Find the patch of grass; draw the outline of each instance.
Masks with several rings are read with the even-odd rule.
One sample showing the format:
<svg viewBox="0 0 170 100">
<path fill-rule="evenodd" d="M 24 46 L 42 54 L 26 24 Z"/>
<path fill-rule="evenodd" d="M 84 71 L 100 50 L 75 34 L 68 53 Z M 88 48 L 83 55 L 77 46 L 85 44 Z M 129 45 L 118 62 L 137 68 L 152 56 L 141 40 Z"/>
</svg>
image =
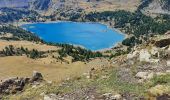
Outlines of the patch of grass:
<svg viewBox="0 0 170 100">
<path fill-rule="evenodd" d="M 155 78 L 151 79 L 152 85 L 153 86 L 158 85 L 156 84 L 161 84 L 165 85 L 163 84 L 168 85 L 166 84 L 170 85 L 170 74 L 165 74 L 167 75 L 163 75 L 157 76 L 157 75 L 153 77 Z"/>
<path fill-rule="evenodd" d="M 148 87 L 148 85 L 144 84 L 130 83 L 121 81 L 117 76 L 117 70 L 113 69 L 115 70 L 111 71 L 111 74 L 109 78 L 105 80 L 101 79 L 97 80 L 96 83 L 96 85 L 97 83 L 99 87 L 101 92 L 105 93 L 108 92 L 113 92 L 122 93 L 126 93 L 124 92 L 135 94 L 141 96 L 143 96 L 144 95 L 146 90 Z"/>
</svg>

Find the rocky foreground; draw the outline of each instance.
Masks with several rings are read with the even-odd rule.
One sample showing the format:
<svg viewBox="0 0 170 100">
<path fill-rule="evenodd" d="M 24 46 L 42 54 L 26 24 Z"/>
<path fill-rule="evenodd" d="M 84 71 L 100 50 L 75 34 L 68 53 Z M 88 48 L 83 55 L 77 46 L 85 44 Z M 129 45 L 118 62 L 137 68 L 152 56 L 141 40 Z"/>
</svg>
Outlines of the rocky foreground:
<svg viewBox="0 0 170 100">
<path fill-rule="evenodd" d="M 100 68 L 93 68 L 87 73 L 85 73 L 81 76 L 65 79 L 65 81 L 58 83 L 50 81 L 45 81 L 40 73 L 34 71 L 33 77 L 29 78 L 13 78 L 3 81 L 0 86 L 1 98 L 5 100 L 47 100 L 169 100 L 170 98 L 170 49 L 169 34 L 164 35 L 152 37 L 153 38 L 143 44 L 134 47 L 130 53 L 118 56 L 111 59 L 105 58 L 107 60 L 111 63 L 107 66 L 100 66 Z M 123 48 L 114 48 L 118 50 Z"/>
<path fill-rule="evenodd" d="M 17 77 L 11 78 L 1 81 L 0 86 L 0 92 L 1 100 L 3 95 L 15 94 L 19 92 L 22 92 L 24 89 L 26 85 L 31 84 L 32 86 L 36 85 L 35 86 L 39 84 L 43 81 L 43 75 L 42 77 L 41 73 L 34 71 L 33 74 L 34 75 L 30 78 L 19 78 Z"/>
</svg>

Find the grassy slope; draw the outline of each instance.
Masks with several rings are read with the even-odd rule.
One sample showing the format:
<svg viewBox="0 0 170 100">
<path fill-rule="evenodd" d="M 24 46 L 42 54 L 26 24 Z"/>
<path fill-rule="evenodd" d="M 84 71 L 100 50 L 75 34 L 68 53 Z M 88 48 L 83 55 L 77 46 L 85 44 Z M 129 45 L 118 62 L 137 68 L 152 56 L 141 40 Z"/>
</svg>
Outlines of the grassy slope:
<svg viewBox="0 0 170 100">
<path fill-rule="evenodd" d="M 4 65 L 2 66 L 0 66 L 0 79 L 4 79 L 8 77 L 15 77 L 30 76 L 34 70 L 41 72 L 47 80 L 58 81 L 63 80 L 69 77 L 79 76 L 80 75 L 89 70 L 93 67 L 103 66 L 101 65 L 107 66 L 107 60 L 103 60 L 97 59 L 99 60 L 93 60 L 86 64 L 83 62 L 76 62 L 72 63 L 70 62 L 69 64 L 65 62 L 58 59 L 56 59 L 52 57 L 53 55 L 58 56 L 60 55 L 56 52 L 52 53 L 47 53 L 48 57 L 44 58 L 35 59 L 31 59 L 25 56 L 14 56 L 4 57 L 0 57 L 0 65 Z M 38 44 L 33 42 L 25 41 L 10 41 L 0 40 L 0 52 L 6 46 L 12 45 L 17 48 L 23 46 L 24 48 L 28 48 L 29 50 L 36 49 L 39 51 L 43 51 L 54 50 L 56 51 L 60 49 L 59 47 L 46 45 L 44 44 Z M 71 61 L 72 58 L 70 57 L 66 57 L 65 60 L 70 61 Z"/>
<path fill-rule="evenodd" d="M 129 96 L 132 96 L 132 98 L 130 97 L 128 98 L 135 99 L 133 98 L 145 97 L 145 98 L 149 97 L 147 90 L 159 84 L 167 86 L 170 85 L 170 75 L 155 77 L 150 81 L 143 83 L 145 84 L 131 83 L 123 82 L 117 77 L 118 73 L 117 72 L 118 68 L 110 68 L 102 71 L 95 72 L 95 74 L 93 78 L 92 79 L 88 79 L 85 77 L 84 76 L 75 78 L 71 80 L 67 81 L 64 82 L 64 84 L 59 86 L 54 83 L 50 84 L 46 84 L 38 88 L 31 88 L 28 86 L 23 93 L 19 94 L 15 96 L 10 96 L 8 97 L 12 100 L 21 100 L 26 99 L 26 98 L 35 100 L 38 99 L 43 98 L 43 96 L 39 95 L 42 93 L 49 94 L 51 93 L 61 95 L 71 95 L 71 97 L 80 98 L 84 98 L 87 96 L 80 93 L 83 91 L 87 92 L 86 91 L 86 90 L 96 96 L 100 95 L 100 96 L 104 93 L 110 93 L 115 94 L 119 93 L 124 95 L 129 94 Z M 154 90 L 155 94 L 156 93 L 163 90 Z M 105 75 L 109 76 L 106 78 L 102 78 L 102 76 L 106 76 Z M 75 93 L 76 95 L 76 96 L 74 95 Z"/>
</svg>

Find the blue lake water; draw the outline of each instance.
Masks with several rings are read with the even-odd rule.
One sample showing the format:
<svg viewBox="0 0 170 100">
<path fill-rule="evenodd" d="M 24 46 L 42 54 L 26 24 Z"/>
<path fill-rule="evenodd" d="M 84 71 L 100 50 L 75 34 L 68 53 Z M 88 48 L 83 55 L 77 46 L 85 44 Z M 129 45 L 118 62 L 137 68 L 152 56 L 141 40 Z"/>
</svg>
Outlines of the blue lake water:
<svg viewBox="0 0 170 100">
<path fill-rule="evenodd" d="M 55 23 L 41 23 L 27 24 L 20 26 L 23 28 L 34 33 L 44 40 L 48 42 L 59 43 L 66 43 L 76 45 L 80 45 L 86 48 L 87 49 L 95 51 L 95 50 L 99 50 L 108 48 L 113 47 L 116 43 L 121 42 L 124 38 L 125 36 L 114 30 L 109 28 L 105 25 L 97 23 L 90 23 L 72 22 L 57 22 Z"/>
</svg>

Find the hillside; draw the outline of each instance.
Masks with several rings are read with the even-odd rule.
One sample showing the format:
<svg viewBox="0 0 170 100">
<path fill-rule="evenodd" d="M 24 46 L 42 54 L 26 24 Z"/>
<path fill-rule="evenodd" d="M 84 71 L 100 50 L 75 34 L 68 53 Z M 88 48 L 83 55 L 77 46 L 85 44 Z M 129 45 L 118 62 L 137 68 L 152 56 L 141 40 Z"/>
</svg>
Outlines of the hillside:
<svg viewBox="0 0 170 100">
<path fill-rule="evenodd" d="M 0 8 L 4 7 L 17 8 L 23 8 L 25 7 L 34 10 L 49 10 L 55 11 L 56 9 L 67 8 L 71 7 L 71 9 L 84 9 L 86 11 L 93 11 L 98 10 L 96 11 L 112 10 L 121 9 L 133 11 L 135 10 L 140 1 L 138 0 L 134 2 L 133 0 L 104 0 L 100 1 L 96 0 L 91 0 L 87 1 L 83 0 L 68 0 L 64 1 L 60 0 L 0 0 Z"/>
<path fill-rule="evenodd" d="M 0 0 L 0 81 L 0 100 L 79 100 L 170 100 L 170 21 L 170 4 L 169 0 Z M 102 23 L 106 25 L 110 28 L 114 28 L 115 30 L 124 34 L 126 38 L 120 43 L 111 48 L 98 51 L 93 51 L 74 45 L 62 43 L 53 43 L 45 41 L 35 34 L 20 27 L 22 24 L 42 22 L 52 22 L 54 21 L 64 21 Z M 73 27 L 76 29 L 79 31 L 77 27 Z M 31 75 L 33 71 L 33 77 Z"/>
<path fill-rule="evenodd" d="M 26 8 L 33 9 L 36 10 L 34 9 L 39 10 L 44 10 L 48 9 L 48 6 L 50 2 L 50 0 L 0 0 L 0 8 L 6 7 L 11 8 Z"/>
<path fill-rule="evenodd" d="M 63 81 L 60 85 L 56 85 L 56 82 L 46 82 L 40 83 L 31 88 L 31 84 L 27 86 L 23 92 L 16 95 L 11 95 L 6 97 L 6 99 L 17 100 L 15 99 L 21 100 L 28 99 L 37 100 L 41 99 L 48 100 L 52 99 L 53 100 L 58 100 L 62 99 L 67 100 L 77 100 L 81 99 L 84 100 L 88 99 L 93 100 L 120 100 L 124 99 L 131 100 L 135 99 L 152 100 L 169 100 L 170 89 L 169 84 L 170 86 L 170 67 L 169 62 L 170 54 L 169 56 L 170 45 L 169 41 L 168 44 L 164 44 L 164 47 L 160 47 L 156 44 L 165 43 L 164 40 L 169 39 L 169 35 L 163 35 L 161 36 L 159 35 L 152 38 L 152 42 L 148 42 L 137 46 L 133 48 L 133 51 L 128 54 L 123 55 L 112 58 L 106 63 L 102 63 L 105 65 L 102 65 L 101 60 L 97 59 L 93 62 L 89 62 L 88 65 L 93 66 L 88 72 L 86 72 L 82 75 L 76 76 L 73 78 L 69 78 Z M 96 63 L 98 67 L 92 65 Z M 104 57 L 105 61 L 108 61 L 105 59 Z"/>
<path fill-rule="evenodd" d="M 143 10 L 147 13 L 154 14 L 170 14 L 170 1 L 168 0 L 150 0 L 150 2 L 146 8 Z"/>
<path fill-rule="evenodd" d="M 103 1 L 97 0 L 91 0 L 87 1 L 83 0 L 68 0 L 64 1 L 58 0 L 18 0 L 0 0 L 0 8 L 6 7 L 11 8 L 26 8 L 31 10 L 35 10 L 42 13 L 42 11 L 46 13 L 44 14 L 50 14 L 54 13 L 57 9 L 68 9 L 66 10 L 72 9 L 76 10 L 81 9 L 87 12 L 96 11 L 109 11 L 122 10 L 131 11 L 133 12 L 138 9 L 139 6 L 146 11 L 146 13 L 156 14 L 157 13 L 164 13 L 169 14 L 170 6 L 169 0 L 131 0 L 101 0 Z"/>
</svg>

